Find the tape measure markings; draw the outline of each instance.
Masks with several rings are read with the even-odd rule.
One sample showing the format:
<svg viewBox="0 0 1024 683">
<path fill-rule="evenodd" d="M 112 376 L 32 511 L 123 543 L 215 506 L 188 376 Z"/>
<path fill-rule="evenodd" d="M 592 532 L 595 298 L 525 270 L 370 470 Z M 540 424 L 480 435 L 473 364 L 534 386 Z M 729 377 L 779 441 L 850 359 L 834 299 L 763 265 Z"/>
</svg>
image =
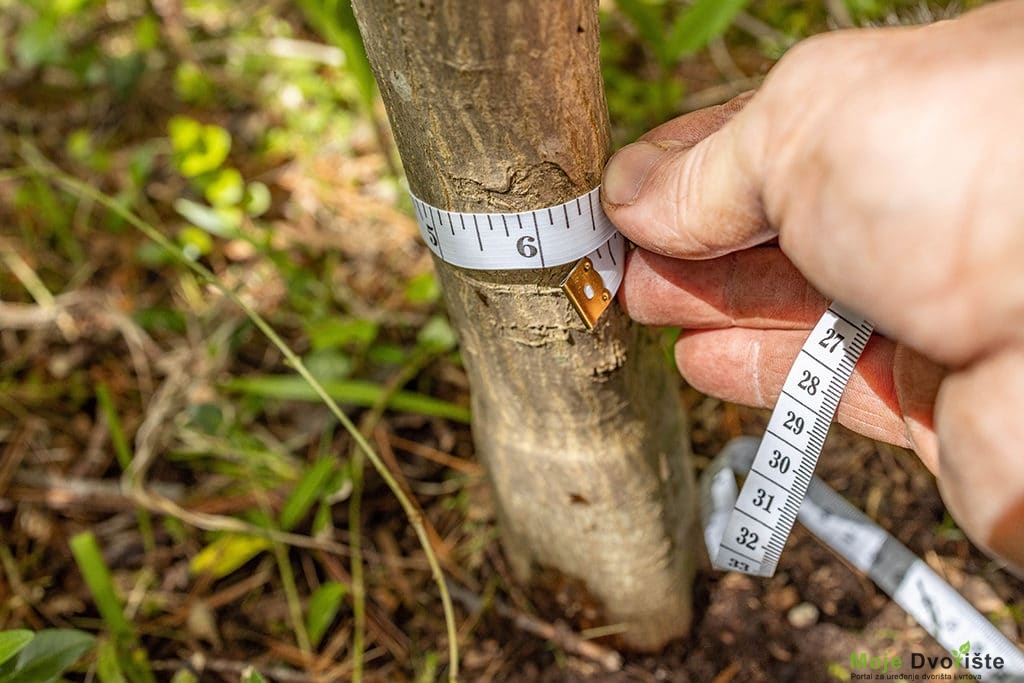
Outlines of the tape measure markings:
<svg viewBox="0 0 1024 683">
<path fill-rule="evenodd" d="M 442 210 L 412 196 L 417 221 L 425 243 L 442 261 L 468 269 L 488 270 L 544 268 L 578 262 L 562 284 L 562 288 L 588 327 L 592 327 L 614 297 L 623 277 L 625 242 L 599 205 L 599 187 L 585 194 L 558 205 L 530 211 L 506 213 L 467 213 Z M 468 236 L 470 222 L 474 229 L 475 241 Z M 487 230 L 481 229 L 485 218 Z"/>
<path fill-rule="evenodd" d="M 740 571 L 759 576 L 771 576 L 774 572 L 805 495 L 847 381 L 872 332 L 871 324 L 833 303 L 814 327 L 788 373 L 752 466 L 729 519 L 720 548 L 712 557 L 715 568 Z"/>
</svg>

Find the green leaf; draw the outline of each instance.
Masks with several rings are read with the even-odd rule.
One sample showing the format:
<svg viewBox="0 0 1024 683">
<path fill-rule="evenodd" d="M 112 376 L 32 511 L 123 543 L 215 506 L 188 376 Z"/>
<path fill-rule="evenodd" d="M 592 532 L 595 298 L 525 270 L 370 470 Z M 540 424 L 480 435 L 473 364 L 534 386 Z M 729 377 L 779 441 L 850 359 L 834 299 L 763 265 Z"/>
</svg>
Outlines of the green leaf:
<svg viewBox="0 0 1024 683">
<path fill-rule="evenodd" d="M 206 186 L 204 192 L 205 196 L 213 207 L 230 207 L 240 205 L 245 195 L 245 184 L 240 172 L 234 168 L 223 168 L 218 171 Z"/>
<path fill-rule="evenodd" d="M 132 186 L 137 190 L 143 188 L 146 184 L 155 166 L 156 156 L 156 152 L 155 145 L 145 143 L 140 145 L 132 151 L 129 166 L 129 173 Z"/>
<path fill-rule="evenodd" d="M 361 104 L 367 113 L 372 113 L 376 92 L 376 85 L 352 8 L 350 0 L 297 0 L 297 4 L 310 25 L 328 41 L 341 49 L 345 56 L 345 68 L 354 79 L 357 85 Z"/>
<path fill-rule="evenodd" d="M 311 643 L 315 646 L 319 645 L 327 629 L 337 616 L 343 599 L 347 592 L 346 586 L 336 582 L 326 582 L 319 587 L 310 597 L 307 610 L 306 627 Z"/>
<path fill-rule="evenodd" d="M 186 103 L 202 105 L 213 99 L 216 93 L 216 88 L 199 65 L 192 61 L 183 61 L 176 67 L 174 75 L 174 89 L 178 97 Z"/>
<path fill-rule="evenodd" d="M 319 402 L 320 398 L 302 377 L 289 375 L 260 375 L 231 379 L 221 385 L 224 390 L 274 399 Z M 387 406 L 394 410 L 442 418 L 469 424 L 470 413 L 468 408 L 416 392 L 398 391 L 391 395 Z M 340 403 L 364 407 L 374 407 L 384 396 L 384 389 L 371 382 L 359 380 L 340 380 L 322 382 L 327 394 Z"/>
<path fill-rule="evenodd" d="M 970 641 L 968 641 L 961 645 L 959 650 L 960 654 L 967 654 L 970 650 Z"/>
<path fill-rule="evenodd" d="M 94 4 L 93 0 L 54 0 L 51 6 L 53 13 L 62 18 L 69 18 L 73 15 L 89 8 L 90 5 Z"/>
<path fill-rule="evenodd" d="M 135 44 L 140 51 L 147 52 L 156 49 L 160 43 L 161 28 L 160 23 L 155 13 L 146 13 L 136 22 L 134 34 Z"/>
<path fill-rule="evenodd" d="M 314 350 L 304 356 L 303 361 L 311 373 L 320 381 L 340 380 L 345 379 L 351 375 L 354 364 L 350 356 L 339 350 L 328 348 Z"/>
<path fill-rule="evenodd" d="M 440 298 L 441 290 L 435 274 L 432 270 L 423 273 L 412 278 L 405 287 L 405 297 L 410 303 L 417 304 L 434 303 Z"/>
<path fill-rule="evenodd" d="M 329 493 L 325 488 L 326 483 L 330 481 L 336 465 L 335 458 L 328 456 L 318 460 L 308 469 L 295 487 L 282 508 L 279 519 L 280 528 L 285 531 L 292 530 L 300 520 L 305 517 L 314 503 Z"/>
<path fill-rule="evenodd" d="M 204 125 L 186 117 L 176 116 L 169 121 L 168 129 L 175 154 L 174 159 L 181 173 L 187 177 L 193 178 L 218 169 L 226 160 L 231 148 L 231 135 L 226 129 L 215 125 Z"/>
<path fill-rule="evenodd" d="M 92 648 L 95 642 L 94 636 L 85 632 L 71 629 L 49 629 L 38 632 L 20 651 L 15 659 L 8 660 L 0 670 L 0 683 L 54 683 L 84 654 Z"/>
<path fill-rule="evenodd" d="M 417 343 L 422 349 L 434 353 L 443 353 L 454 349 L 457 344 L 457 337 L 447 318 L 441 315 L 435 315 L 421 328 L 417 336 Z"/>
<path fill-rule="evenodd" d="M 136 50 L 126 55 L 108 58 L 106 64 L 106 80 L 118 96 L 123 97 L 132 92 L 146 69 L 146 61 L 144 56 Z"/>
<path fill-rule="evenodd" d="M 192 225 L 183 228 L 178 232 L 177 239 L 182 248 L 182 252 L 186 258 L 194 261 L 211 253 L 213 249 L 214 244 L 210 234 Z"/>
<path fill-rule="evenodd" d="M 355 318 L 325 317 L 306 323 L 306 332 L 314 349 L 343 348 L 364 348 L 373 343 L 379 333 L 379 324 L 373 321 Z"/>
<path fill-rule="evenodd" d="M 32 631 L 21 629 L 14 629 L 0 632 L 0 664 L 4 663 L 25 647 L 35 636 Z"/>
<path fill-rule="evenodd" d="M 255 218 L 265 213 L 270 208 L 272 199 L 270 191 L 264 183 L 257 181 L 249 182 L 245 192 L 244 203 L 245 212 L 250 216 Z"/>
<path fill-rule="evenodd" d="M 265 678 L 253 667 L 249 666 L 241 672 L 240 679 L 240 683 L 267 683 Z"/>
<path fill-rule="evenodd" d="M 197 227 L 214 235 L 227 238 L 236 237 L 242 221 L 242 212 L 240 208 L 233 206 L 210 207 L 184 198 L 179 198 L 174 201 L 174 208 L 181 216 Z"/>
<path fill-rule="evenodd" d="M 199 679 L 187 666 L 184 666 L 176 671 L 170 680 L 170 683 L 200 683 Z"/>
<path fill-rule="evenodd" d="M 202 124 L 192 118 L 181 116 L 173 116 L 168 122 L 168 131 L 173 151 L 177 154 L 183 154 L 198 146 L 202 130 Z"/>
<path fill-rule="evenodd" d="M 67 57 L 67 47 L 63 37 L 66 33 L 59 25 L 56 17 L 48 16 L 42 16 L 32 21 L 18 31 L 14 41 L 14 54 L 19 66 L 25 69 L 33 69 L 39 66 L 59 64 Z"/>
<path fill-rule="evenodd" d="M 676 20 L 672 28 L 669 44 L 672 48 L 675 61 L 703 49 L 710 41 L 724 33 L 735 17 L 750 0 L 696 0 L 692 6 Z"/>
<path fill-rule="evenodd" d="M 665 67 L 670 66 L 674 60 L 668 34 L 661 10 L 660 3 L 656 5 L 646 0 L 617 0 L 615 6 L 629 20 L 640 35 L 645 46 L 650 49 L 661 66 Z"/>
<path fill-rule="evenodd" d="M 242 534 L 229 533 L 219 537 L 205 547 L 193 557 L 190 563 L 190 569 L 193 574 L 208 574 L 216 578 L 222 578 L 230 574 L 261 553 L 271 548 L 271 542 L 265 538 Z"/>
</svg>

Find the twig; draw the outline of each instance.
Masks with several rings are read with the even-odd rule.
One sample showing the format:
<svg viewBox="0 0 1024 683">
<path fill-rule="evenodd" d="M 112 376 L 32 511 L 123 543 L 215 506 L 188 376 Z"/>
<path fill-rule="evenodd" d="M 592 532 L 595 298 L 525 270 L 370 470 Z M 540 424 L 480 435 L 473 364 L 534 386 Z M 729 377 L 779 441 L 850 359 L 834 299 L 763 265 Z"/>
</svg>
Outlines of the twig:
<svg viewBox="0 0 1024 683">
<path fill-rule="evenodd" d="M 13 498 L 30 499 L 32 489 L 40 492 L 38 496 L 49 506 L 58 507 L 67 507 L 73 505 L 88 505 L 99 508 L 117 510 L 126 510 L 137 506 L 137 501 L 133 496 L 125 495 L 118 484 L 104 479 L 78 478 L 69 478 L 27 470 L 14 472 L 12 483 L 23 488 L 11 490 L 7 495 Z M 161 495 L 170 499 L 179 499 L 184 496 L 185 491 L 183 486 L 176 484 L 157 484 L 155 487 Z"/>
<path fill-rule="evenodd" d="M 761 75 L 740 80 L 713 86 L 698 91 L 684 98 L 682 105 L 682 111 L 691 111 L 722 103 L 748 90 L 758 87 L 764 79 Z"/>
<path fill-rule="evenodd" d="M 846 4 L 843 0 L 826 0 L 825 3 L 830 17 L 838 28 L 852 28 L 856 25 Z"/>
<path fill-rule="evenodd" d="M 350 532 L 349 545 L 351 553 L 351 583 L 354 621 L 352 655 L 353 666 L 352 679 L 354 683 L 360 683 L 362 679 L 366 616 L 365 591 L 363 572 L 361 521 L 361 505 L 364 480 L 364 454 L 356 441 L 350 453 L 353 487 L 349 502 L 349 522 Z M 358 433 L 359 437 L 366 440 L 376 427 L 393 395 L 412 378 L 416 375 L 429 358 L 424 352 L 415 356 L 390 378 L 376 403 L 363 416 Z M 410 515 L 415 515 L 418 531 L 422 530 L 422 540 L 432 548 L 424 550 L 432 557 L 433 539 L 430 532 L 434 530 L 428 526 L 417 502 L 397 474 L 392 473 L 384 459 L 378 455 L 379 465 L 375 461 L 374 466 L 386 470 L 400 493 L 404 496 Z"/>
<path fill-rule="evenodd" d="M 729 81 L 737 82 L 745 80 L 747 76 L 736 63 L 729 51 L 726 42 L 721 36 L 708 43 L 708 54 L 715 67 L 722 76 Z"/>
<path fill-rule="evenodd" d="M 733 21 L 734 25 L 758 40 L 780 44 L 786 44 L 792 41 L 790 37 L 784 33 L 777 30 L 768 24 L 753 16 L 745 12 L 740 12 L 735 17 Z"/>
<path fill-rule="evenodd" d="M 422 519 L 432 546 L 441 559 L 446 565 L 450 560 L 451 549 L 447 546 L 431 522 L 426 518 L 424 513 L 401 469 L 388 440 L 388 431 L 379 424 L 374 430 L 373 434 L 382 458 L 398 482 L 415 506 Z"/>
<path fill-rule="evenodd" d="M 53 308 L 55 303 L 53 294 L 48 290 L 40 278 L 18 252 L 4 242 L 0 242 L 0 259 L 40 306 L 47 308 Z"/>
<path fill-rule="evenodd" d="M 81 290 L 52 296 L 47 303 L 27 304 L 0 301 L 0 330 L 16 329 L 29 330 L 56 327 L 66 339 L 74 339 L 81 335 L 83 329 L 105 330 L 111 328 L 117 330 L 125 341 L 138 379 L 140 392 L 145 396 L 151 395 L 153 383 L 148 358 L 161 356 L 161 351 L 152 338 L 129 317 L 119 310 L 116 302 L 111 295 L 93 290 Z M 89 324 L 82 324 L 83 317 Z"/>
<path fill-rule="evenodd" d="M 399 436 L 391 432 L 387 432 L 387 439 L 391 446 L 405 451 L 470 476 L 481 476 L 484 469 L 477 463 L 451 455 L 440 450 Z"/>
<path fill-rule="evenodd" d="M 449 582 L 449 591 L 454 598 L 463 604 L 466 609 L 472 612 L 480 611 L 489 605 L 500 616 L 510 620 L 519 629 L 549 641 L 566 651 L 579 655 L 597 663 L 608 672 L 616 672 L 622 670 L 623 662 L 621 654 L 616 651 L 591 641 L 586 640 L 562 623 L 549 623 L 515 609 L 495 599 L 486 604 L 484 600 L 472 592 L 457 585 Z"/>
<path fill-rule="evenodd" d="M 310 41 L 277 37 L 266 39 L 233 37 L 229 39 L 209 40 L 192 44 L 194 56 L 199 59 L 207 59 L 212 57 L 257 55 L 288 59 L 298 59 L 334 67 L 342 67 L 345 62 L 344 52 L 338 48 Z"/>
</svg>

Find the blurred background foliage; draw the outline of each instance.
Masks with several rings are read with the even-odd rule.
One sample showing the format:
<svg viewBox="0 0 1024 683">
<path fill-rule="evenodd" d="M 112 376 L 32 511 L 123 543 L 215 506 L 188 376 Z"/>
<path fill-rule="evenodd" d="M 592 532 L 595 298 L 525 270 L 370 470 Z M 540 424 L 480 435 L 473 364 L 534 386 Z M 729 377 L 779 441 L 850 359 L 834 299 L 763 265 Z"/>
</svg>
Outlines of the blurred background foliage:
<svg viewBox="0 0 1024 683">
<path fill-rule="evenodd" d="M 103 681 L 196 680 L 200 670 L 217 680 L 259 680 L 242 662 L 280 680 L 338 680 L 361 675 L 364 660 L 380 676 L 430 681 L 444 669 L 443 631 L 419 548 L 380 480 L 365 471 L 350 439 L 247 317 L 184 263 L 201 264 L 272 324 L 390 461 L 422 505 L 441 561 L 464 584 L 483 594 L 496 588 L 480 569 L 493 559 L 494 526 L 480 469 L 471 459 L 465 380 L 426 252 L 418 243 L 395 152 L 348 2 L 340 0 L 0 0 L 0 468 L 0 679 L 57 680 L 62 674 Z M 757 85 L 772 62 L 799 39 L 830 28 L 944 17 L 950 7 L 916 0 L 602 0 L 602 60 L 616 145 L 676 114 L 719 102 Z M 170 249 L 139 232 L 139 220 L 169 239 Z M 374 562 L 361 568 L 363 537 Z"/>
</svg>

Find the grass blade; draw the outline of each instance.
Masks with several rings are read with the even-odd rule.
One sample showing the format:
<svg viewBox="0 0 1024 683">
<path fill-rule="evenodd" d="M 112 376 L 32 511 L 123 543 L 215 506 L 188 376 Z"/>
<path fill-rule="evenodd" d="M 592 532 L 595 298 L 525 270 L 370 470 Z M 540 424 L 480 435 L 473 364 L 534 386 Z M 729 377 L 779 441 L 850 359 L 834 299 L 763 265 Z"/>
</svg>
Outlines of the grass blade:
<svg viewBox="0 0 1024 683">
<path fill-rule="evenodd" d="M 71 538 L 70 543 L 71 550 L 88 587 L 103 621 L 115 638 L 129 641 L 135 639 L 132 627 L 124 615 L 122 605 L 116 593 L 110 570 L 102 556 L 99 546 L 92 532 L 83 532 Z"/>
<path fill-rule="evenodd" d="M 282 508 L 279 517 L 279 525 L 282 530 L 289 531 L 307 514 L 315 502 L 323 496 L 325 487 L 334 473 L 336 464 L 335 458 L 329 456 L 321 458 L 312 465 L 305 473 L 294 489 Z"/>
<path fill-rule="evenodd" d="M 323 583 L 311 596 L 307 608 L 306 626 L 312 646 L 318 646 L 330 625 L 337 615 L 347 590 L 343 584 L 333 581 Z"/>
<path fill-rule="evenodd" d="M 123 606 L 117 595 L 110 570 L 102 556 L 97 540 L 92 532 L 83 532 L 71 538 L 70 543 L 71 550 L 88 587 L 102 619 L 111 633 L 121 669 L 133 683 L 156 683 L 145 652 L 139 644 L 133 629 L 123 612 Z"/>
<path fill-rule="evenodd" d="M 398 411 L 414 413 L 441 418 L 468 424 L 470 420 L 470 412 L 468 408 L 427 395 L 406 391 L 392 392 L 389 398 L 387 389 L 371 382 L 360 380 L 337 380 L 322 382 L 323 388 L 330 397 L 342 404 L 363 407 L 374 407 L 383 398 L 387 398 L 386 407 Z M 289 375 L 264 375 L 229 379 L 220 385 L 223 390 L 272 399 L 306 401 L 320 401 L 321 397 L 303 378 Z"/>
<path fill-rule="evenodd" d="M 704 48 L 708 43 L 725 32 L 737 14 L 742 10 L 749 0 L 696 0 L 690 8 L 678 18 L 673 26 L 668 43 L 672 48 L 676 60 L 695 53 Z"/>
</svg>

